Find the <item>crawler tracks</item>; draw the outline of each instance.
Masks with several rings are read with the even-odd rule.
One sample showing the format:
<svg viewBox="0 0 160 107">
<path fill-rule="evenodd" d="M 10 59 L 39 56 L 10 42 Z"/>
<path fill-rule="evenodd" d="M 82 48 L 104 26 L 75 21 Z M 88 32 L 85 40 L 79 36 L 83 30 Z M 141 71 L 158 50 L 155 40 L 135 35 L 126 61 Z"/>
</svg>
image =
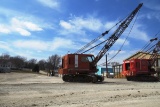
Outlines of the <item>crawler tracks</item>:
<svg viewBox="0 0 160 107">
<path fill-rule="evenodd" d="M 82 74 L 78 75 L 63 75 L 63 79 L 62 77 L 63 81 L 68 82 L 92 82 L 93 83 L 100 82 L 104 81 L 104 77 L 97 75 L 87 75 Z"/>
<path fill-rule="evenodd" d="M 154 76 L 128 76 L 126 77 L 128 81 L 136 81 L 149 82 L 158 82 L 159 80 L 159 78 Z"/>
</svg>

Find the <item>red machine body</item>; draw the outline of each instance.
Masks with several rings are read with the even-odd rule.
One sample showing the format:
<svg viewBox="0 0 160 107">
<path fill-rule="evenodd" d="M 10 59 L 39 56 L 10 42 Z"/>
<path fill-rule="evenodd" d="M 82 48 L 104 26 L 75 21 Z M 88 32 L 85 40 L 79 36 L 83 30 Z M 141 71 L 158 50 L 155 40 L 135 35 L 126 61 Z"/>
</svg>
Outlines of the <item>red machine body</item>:
<svg viewBox="0 0 160 107">
<path fill-rule="evenodd" d="M 92 66 L 91 63 L 93 62 L 94 58 L 95 57 L 91 54 L 68 54 L 62 57 L 62 67 L 63 68 L 59 69 L 59 74 L 64 74 L 62 75 L 67 74 L 89 74 L 97 72 L 97 70 L 96 66 Z"/>
<path fill-rule="evenodd" d="M 153 75 L 159 72 L 155 70 L 155 65 L 157 65 L 156 63 L 158 59 L 160 48 L 160 42 L 158 39 L 158 42 L 150 48 L 151 51 L 149 52 L 153 52 L 150 55 L 149 59 L 139 58 L 136 59 L 136 58 L 128 60 L 125 60 L 123 63 L 123 69 L 122 73 L 127 79 L 127 80 L 131 81 L 129 80 L 136 81 L 151 81 L 149 82 L 155 81 L 159 81 L 159 78 Z M 156 38 L 155 40 L 157 40 Z"/>
<path fill-rule="evenodd" d="M 124 61 L 123 66 L 123 75 L 126 76 L 130 76 L 145 75 L 149 75 L 154 74 L 157 72 L 153 72 L 155 71 L 149 67 L 149 62 L 152 60 L 146 59 L 130 59 L 132 60 L 128 60 Z"/>
<path fill-rule="evenodd" d="M 128 81 L 151 81 L 149 82 L 154 81 L 159 81 L 159 78 L 154 76 L 154 74 L 156 74 L 157 73 L 154 68 L 152 68 L 151 62 L 154 60 L 152 59 L 153 60 L 149 59 L 132 59 L 130 60 L 125 60 L 123 64 L 123 68 L 122 75 L 124 75 Z"/>
<path fill-rule="evenodd" d="M 100 81 L 101 83 L 104 79 L 104 77 L 99 75 L 95 75 L 95 74 L 98 70 L 97 71 L 97 66 L 92 64 L 94 60 L 94 56 L 91 54 L 68 54 L 64 56 L 63 55 L 62 62 L 62 66 L 59 70 L 58 72 L 63 75 L 62 79 L 64 80 L 62 81 L 71 82 L 92 82 L 94 83 Z"/>
</svg>

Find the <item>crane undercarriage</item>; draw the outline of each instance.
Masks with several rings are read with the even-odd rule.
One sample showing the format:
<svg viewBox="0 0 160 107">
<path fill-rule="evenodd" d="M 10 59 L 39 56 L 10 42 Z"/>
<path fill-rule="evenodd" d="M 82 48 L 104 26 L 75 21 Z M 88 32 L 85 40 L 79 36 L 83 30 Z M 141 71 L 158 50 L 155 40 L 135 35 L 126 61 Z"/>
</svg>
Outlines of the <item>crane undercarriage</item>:
<svg viewBox="0 0 160 107">
<path fill-rule="evenodd" d="M 63 75 L 62 79 L 64 80 L 62 81 L 69 82 L 88 82 L 86 83 L 90 82 L 94 83 L 99 82 L 103 82 L 104 81 L 104 77 L 102 76 L 97 75 L 93 74 L 92 75 L 90 74 L 86 75 L 88 74 L 79 74 L 77 75 Z"/>
<path fill-rule="evenodd" d="M 129 81 L 133 81 L 146 82 L 158 82 L 159 80 L 159 78 L 154 76 L 148 75 L 140 75 L 138 76 L 126 76 L 126 79 Z"/>
</svg>

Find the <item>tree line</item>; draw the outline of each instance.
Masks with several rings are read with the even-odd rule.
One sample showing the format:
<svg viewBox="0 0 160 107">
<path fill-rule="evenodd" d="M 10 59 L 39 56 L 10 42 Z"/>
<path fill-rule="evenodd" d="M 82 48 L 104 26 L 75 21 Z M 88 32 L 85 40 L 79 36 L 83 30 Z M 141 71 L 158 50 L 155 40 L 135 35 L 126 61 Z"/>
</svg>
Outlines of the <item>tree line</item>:
<svg viewBox="0 0 160 107">
<path fill-rule="evenodd" d="M 56 54 L 49 56 L 48 59 L 44 60 L 45 59 L 42 59 L 38 61 L 39 60 L 32 58 L 34 59 L 27 60 L 27 58 L 20 56 L 13 56 L 15 57 L 8 55 L 10 54 L 4 54 L 0 55 L 0 63 L 1 67 L 5 67 L 9 66 L 13 69 L 21 69 L 23 68 L 32 69 L 32 71 L 37 72 L 39 72 L 39 70 L 45 70 L 49 71 L 53 70 L 52 71 L 56 69 L 58 69 L 58 68 L 60 65 L 61 60 L 61 56 L 60 56 Z"/>
</svg>

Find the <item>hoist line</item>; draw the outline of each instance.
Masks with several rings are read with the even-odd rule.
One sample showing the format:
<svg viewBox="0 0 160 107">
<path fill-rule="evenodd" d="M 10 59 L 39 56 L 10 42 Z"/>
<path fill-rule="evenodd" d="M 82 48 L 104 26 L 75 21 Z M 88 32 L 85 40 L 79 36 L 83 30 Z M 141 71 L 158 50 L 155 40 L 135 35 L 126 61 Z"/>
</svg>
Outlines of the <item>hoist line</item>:
<svg viewBox="0 0 160 107">
<path fill-rule="evenodd" d="M 108 34 L 110 30 L 111 30 L 115 27 L 125 19 L 126 19 L 127 16 L 125 17 L 118 22 L 112 27 L 107 31 L 106 31 L 96 38 L 94 39 L 86 45 L 80 49 L 75 53 L 77 53 L 81 52 L 81 54 L 82 54 L 98 46 L 102 44 L 106 41 L 108 40 L 105 40 L 102 42 L 86 50 L 82 52 L 81 51 L 88 47 L 95 42 L 101 38 L 106 34 Z"/>
<path fill-rule="evenodd" d="M 96 42 L 96 41 L 103 37 L 111 31 L 109 30 L 111 30 L 125 19 L 122 19 L 114 25 L 108 30 L 103 33 L 96 38 L 94 39 L 90 42 L 81 48 L 77 51 L 74 53 L 81 53 L 79 52 L 84 53 L 88 51 L 82 52 L 83 51 L 87 48 L 87 47 L 92 46 L 90 45 Z M 92 47 L 92 49 L 93 49 L 93 48 Z"/>
</svg>

